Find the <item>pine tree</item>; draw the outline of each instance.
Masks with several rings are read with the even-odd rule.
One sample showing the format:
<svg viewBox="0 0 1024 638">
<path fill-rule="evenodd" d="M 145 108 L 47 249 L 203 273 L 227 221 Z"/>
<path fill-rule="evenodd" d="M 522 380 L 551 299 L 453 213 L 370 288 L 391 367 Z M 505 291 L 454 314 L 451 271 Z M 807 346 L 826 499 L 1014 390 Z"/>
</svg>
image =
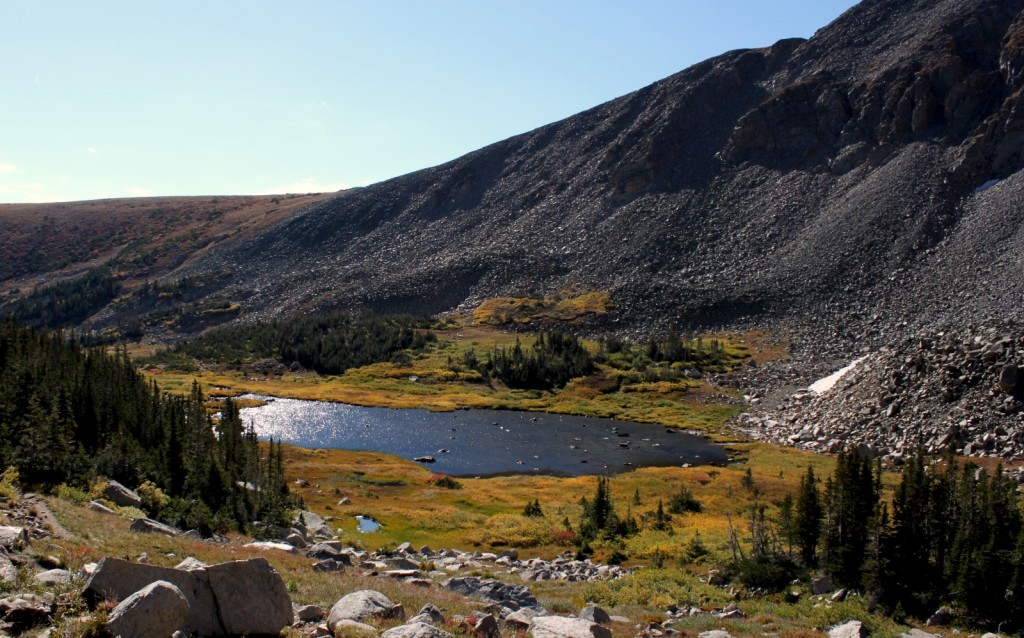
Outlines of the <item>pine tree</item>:
<svg viewBox="0 0 1024 638">
<path fill-rule="evenodd" d="M 822 507 L 813 468 L 809 466 L 806 473 L 801 482 L 796 504 L 795 519 L 795 543 L 798 549 L 800 560 L 805 566 L 813 567 L 817 565 L 817 549 L 820 537 L 822 524 Z"/>
</svg>

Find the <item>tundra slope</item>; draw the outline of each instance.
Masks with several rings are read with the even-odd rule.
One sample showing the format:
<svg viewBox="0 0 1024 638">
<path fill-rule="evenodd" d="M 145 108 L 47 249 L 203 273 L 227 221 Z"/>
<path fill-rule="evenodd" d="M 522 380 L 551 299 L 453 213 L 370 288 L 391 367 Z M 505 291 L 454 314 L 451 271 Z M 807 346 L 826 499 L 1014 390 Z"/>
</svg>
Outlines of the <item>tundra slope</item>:
<svg viewBox="0 0 1024 638">
<path fill-rule="evenodd" d="M 280 314 L 311 307 L 362 306 L 391 311 L 443 312 L 495 296 L 557 291 L 569 287 L 610 290 L 617 308 L 607 327 L 641 333 L 675 324 L 705 327 L 762 320 L 825 327 L 824 339 L 858 336 L 890 338 L 894 327 L 1007 313 L 1020 306 L 1024 175 L 1024 0 L 867 0 L 807 40 L 783 40 L 766 49 L 733 51 L 576 116 L 500 142 L 440 166 L 344 193 L 314 205 L 251 240 L 212 250 L 192 268 L 198 271 L 234 268 L 219 290 L 242 302 L 251 316 Z"/>
</svg>

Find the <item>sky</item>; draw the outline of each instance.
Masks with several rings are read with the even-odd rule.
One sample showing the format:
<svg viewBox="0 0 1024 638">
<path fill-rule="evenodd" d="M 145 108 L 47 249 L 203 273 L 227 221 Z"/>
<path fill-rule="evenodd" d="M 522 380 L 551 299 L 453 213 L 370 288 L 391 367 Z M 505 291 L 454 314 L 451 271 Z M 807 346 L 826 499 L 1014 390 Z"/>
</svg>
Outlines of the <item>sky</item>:
<svg viewBox="0 0 1024 638">
<path fill-rule="evenodd" d="M 159 195 L 211 195 L 325 192 L 372 183 L 451 160 L 473 150 L 569 116 L 638 89 L 703 60 L 733 49 L 767 46 L 785 37 L 808 37 L 856 3 L 851 0 L 513 0 L 220 1 L 6 0 L 0 6 L 0 78 L 5 89 L 0 109 L 0 202 L 42 202 Z"/>
</svg>

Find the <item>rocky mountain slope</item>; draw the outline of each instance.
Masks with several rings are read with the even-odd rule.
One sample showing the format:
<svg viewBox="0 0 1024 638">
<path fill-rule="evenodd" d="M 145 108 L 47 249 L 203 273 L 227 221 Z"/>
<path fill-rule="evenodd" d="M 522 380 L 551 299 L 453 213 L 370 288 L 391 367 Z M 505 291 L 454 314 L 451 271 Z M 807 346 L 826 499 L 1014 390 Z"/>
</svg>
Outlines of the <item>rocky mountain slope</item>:
<svg viewBox="0 0 1024 638">
<path fill-rule="evenodd" d="M 616 309 L 594 326 L 640 337 L 668 328 L 753 323 L 794 326 L 847 351 L 855 340 L 882 344 L 909 327 L 1010 314 L 1023 297 L 1021 207 L 1024 190 L 1024 0 L 865 0 L 808 40 L 783 40 L 768 48 L 728 52 L 612 102 L 437 166 L 289 210 L 263 203 L 258 222 L 212 210 L 216 225 L 189 216 L 188 233 L 151 242 L 121 221 L 112 243 L 91 245 L 111 233 L 61 222 L 32 236 L 67 240 L 4 243 L 69 258 L 8 274 L 2 284 L 9 298 L 58 271 L 67 274 L 113 259 L 118 267 L 163 245 L 167 255 L 126 276 L 174 282 L 189 274 L 194 287 L 178 299 L 142 295 L 118 300 L 86 321 L 88 327 L 112 326 L 134 315 L 160 314 L 147 325 L 162 326 L 174 303 L 230 310 L 222 319 L 252 319 L 313 308 L 350 307 L 433 313 L 468 307 L 490 297 L 591 290 L 609 292 Z M 194 330 L 208 323 L 187 322 L 177 329 Z M 231 219 L 243 232 L 222 228 Z M 5 226 L 14 213 L 0 209 Z M 86 255 L 69 249 L 92 246 Z"/>
<path fill-rule="evenodd" d="M 780 404 L 742 415 L 738 420 L 741 428 L 758 438 L 830 454 L 849 444 L 898 462 L 915 453 L 919 446 L 929 453 L 939 454 L 949 447 L 966 456 L 995 456 L 1011 459 L 1024 458 L 1024 387 L 1019 370 L 1024 364 L 1024 331 L 1018 323 L 999 323 L 930 330 L 915 337 L 909 337 L 858 360 L 831 385 L 827 383 L 792 395 Z"/>
<path fill-rule="evenodd" d="M 1024 0 L 867 0 L 807 40 L 785 40 L 765 49 L 732 51 L 633 93 L 548 126 L 495 144 L 446 164 L 345 193 L 314 205 L 251 239 L 209 251 L 190 268 L 195 272 L 233 271 L 215 285 L 216 292 L 241 302 L 248 317 L 285 313 L 311 307 L 366 306 L 384 310 L 443 312 L 491 297 L 584 288 L 610 291 L 617 308 L 609 326 L 643 332 L 677 324 L 706 326 L 765 318 L 826 327 L 828 338 L 889 335 L 905 321 L 909 324 L 1011 313 L 1021 301 L 1022 210 L 1024 151 Z"/>
</svg>

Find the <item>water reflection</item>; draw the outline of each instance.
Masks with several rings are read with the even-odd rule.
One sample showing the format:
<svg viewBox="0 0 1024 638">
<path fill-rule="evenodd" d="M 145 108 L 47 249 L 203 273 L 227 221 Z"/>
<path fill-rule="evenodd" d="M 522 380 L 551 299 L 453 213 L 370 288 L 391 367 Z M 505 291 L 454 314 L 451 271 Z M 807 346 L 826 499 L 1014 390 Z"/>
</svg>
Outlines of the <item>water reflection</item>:
<svg viewBox="0 0 1024 638">
<path fill-rule="evenodd" d="M 616 473 L 637 467 L 725 463 L 725 451 L 705 438 L 676 432 L 663 426 L 575 416 L 487 410 L 462 410 L 454 412 L 431 412 L 424 410 L 369 408 L 343 404 L 278 398 L 262 406 L 241 410 L 245 423 L 252 422 L 261 439 L 273 438 L 305 447 L 380 451 L 412 460 L 419 459 L 434 472 L 458 476 L 489 475 L 515 473 L 541 473 L 567 475 Z"/>
<path fill-rule="evenodd" d="M 377 532 L 381 527 L 380 523 L 371 518 L 360 515 L 356 515 L 355 517 L 357 521 L 358 531 L 363 532 Z"/>
</svg>

